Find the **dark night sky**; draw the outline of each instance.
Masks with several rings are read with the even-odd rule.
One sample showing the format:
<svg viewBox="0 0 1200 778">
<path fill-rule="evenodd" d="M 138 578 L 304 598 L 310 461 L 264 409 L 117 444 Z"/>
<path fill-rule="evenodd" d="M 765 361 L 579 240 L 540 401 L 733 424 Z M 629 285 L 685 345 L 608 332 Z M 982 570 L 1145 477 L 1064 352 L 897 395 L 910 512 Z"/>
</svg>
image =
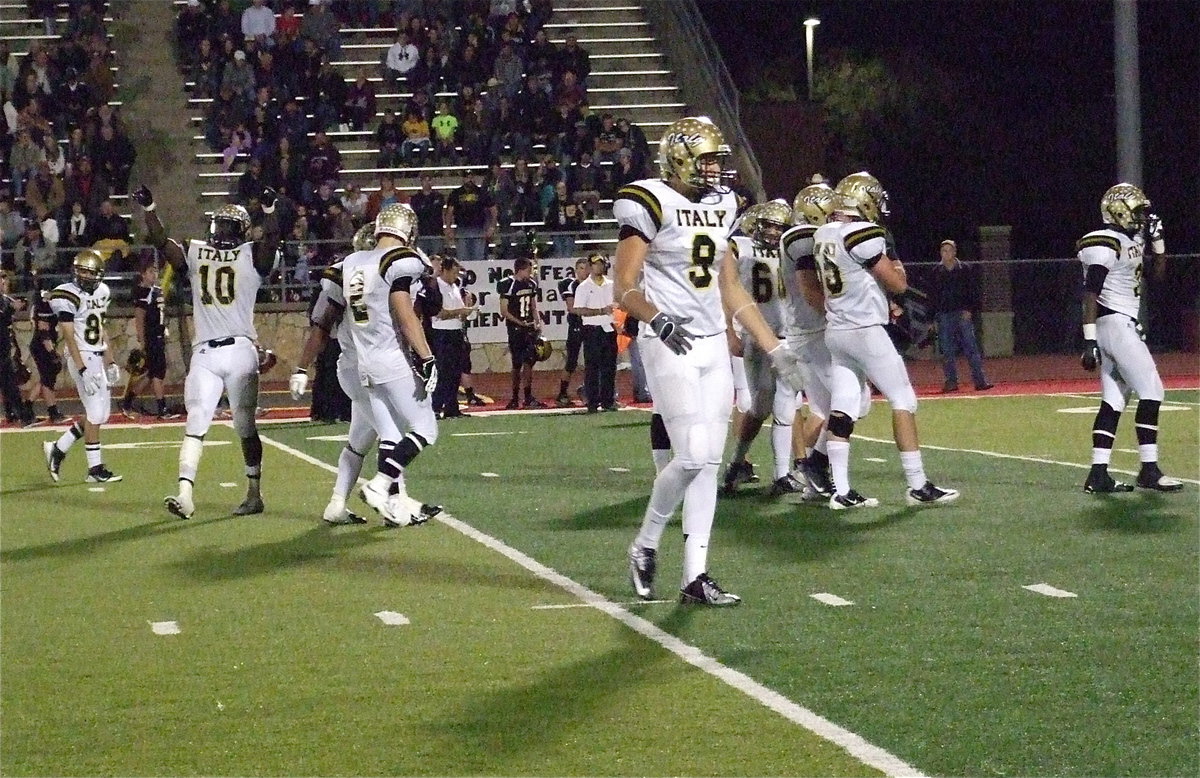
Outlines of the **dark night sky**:
<svg viewBox="0 0 1200 778">
<path fill-rule="evenodd" d="M 1116 178 L 1112 0 L 698 0 L 736 81 L 744 87 L 764 58 L 804 52 L 803 18 L 819 16 L 815 45 L 818 71 L 824 55 L 840 50 L 910 62 L 927 63 L 950 78 L 961 113 L 945 120 L 962 142 L 933 156 L 912 144 L 900 145 L 867 162 L 891 194 L 898 238 L 924 250 L 935 235 L 948 231 L 966 235 L 976 224 L 1012 224 L 1018 257 L 1068 257 L 1076 237 L 1099 224 L 1098 197 Z M 1173 252 L 1200 252 L 1200 0 L 1139 0 L 1141 86 L 1145 188 L 1168 227 L 1168 247 Z M 770 168 L 771 149 L 755 148 L 764 169 Z M 795 192 L 774 191 L 768 178 L 768 195 L 791 197 Z M 834 178 L 854 171 L 832 169 L 825 171 Z"/>
</svg>

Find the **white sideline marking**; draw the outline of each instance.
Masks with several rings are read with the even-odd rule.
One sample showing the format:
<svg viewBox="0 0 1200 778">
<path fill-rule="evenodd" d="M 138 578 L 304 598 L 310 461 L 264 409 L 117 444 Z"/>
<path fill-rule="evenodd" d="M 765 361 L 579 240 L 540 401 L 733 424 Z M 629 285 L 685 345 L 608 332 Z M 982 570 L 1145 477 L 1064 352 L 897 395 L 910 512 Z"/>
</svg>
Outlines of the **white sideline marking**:
<svg viewBox="0 0 1200 778">
<path fill-rule="evenodd" d="M 631 613 L 621 606 L 502 542 L 443 512 L 434 519 L 509 559 L 537 576 L 558 586 L 587 604 L 592 606 L 660 645 L 686 662 L 713 676 L 785 718 L 841 748 L 857 760 L 888 775 L 923 778 L 924 774 L 895 755 L 867 741 L 862 737 L 799 705 L 741 672 L 728 667 L 648 621 Z M 260 434 L 263 442 L 331 473 L 337 473 L 337 468 L 298 450 Z"/>
<path fill-rule="evenodd" d="M 172 440 L 170 441 L 143 441 L 123 443 L 105 444 L 104 447 L 107 450 L 124 449 L 157 449 L 180 448 L 182 441 L 178 440 Z M 202 447 L 223 446 L 232 445 L 231 441 L 225 441 L 217 440 L 209 441 L 207 440 L 202 442 Z"/>
<path fill-rule="evenodd" d="M 218 485 L 223 488 L 234 488 L 239 484 L 232 482 L 222 482 Z"/>
<path fill-rule="evenodd" d="M 825 604 L 835 607 L 839 607 L 853 605 L 853 602 L 842 598 L 836 595 L 829 593 L 813 593 L 810 597 Z"/>
<path fill-rule="evenodd" d="M 148 622 L 154 634 L 159 635 L 172 635 L 181 634 L 181 629 L 176 621 L 161 621 L 157 622 Z"/>
<path fill-rule="evenodd" d="M 1095 414 L 1099 409 L 1099 405 L 1094 406 L 1080 406 L 1056 409 L 1056 412 L 1067 414 Z M 1194 409 L 1185 405 L 1174 404 L 1174 401 L 1167 401 L 1173 404 L 1162 404 L 1159 409 L 1162 412 L 1190 411 Z"/>
<path fill-rule="evenodd" d="M 627 473 L 631 472 L 629 468 L 621 467 L 611 467 L 607 468 L 612 472 L 617 473 Z"/>
<path fill-rule="evenodd" d="M 1072 592 L 1056 588 L 1044 583 L 1030 585 L 1025 585 L 1021 588 L 1050 597 L 1061 598 L 1076 598 L 1078 595 Z"/>
<path fill-rule="evenodd" d="M 392 611 L 383 610 L 374 614 L 384 625 L 391 626 L 397 626 L 408 625 L 411 623 L 409 619 L 400 613 Z"/>
<path fill-rule="evenodd" d="M 563 609 L 586 608 L 595 607 L 595 603 L 583 602 L 578 603 L 537 605 L 531 606 L 531 609 L 538 610 L 550 610 Z M 657 600 L 641 600 L 615 604 L 622 607 L 641 605 L 672 603 L 676 600 L 662 599 Z"/>
<path fill-rule="evenodd" d="M 306 440 L 337 442 L 348 442 L 349 438 L 348 434 L 336 434 L 330 435 L 309 436 Z"/>
<path fill-rule="evenodd" d="M 884 458 L 874 457 L 864 457 L 863 460 L 866 461 L 880 463 L 886 463 L 888 460 Z"/>
<path fill-rule="evenodd" d="M 486 478 L 498 478 L 499 474 L 491 472 L 483 472 L 479 475 Z"/>
<path fill-rule="evenodd" d="M 454 433 L 449 434 L 452 437 L 476 437 L 499 436 L 503 436 L 523 434 L 529 434 L 525 431 L 496 431 L 494 432 L 476 432 Z"/>
<path fill-rule="evenodd" d="M 104 492 L 106 491 L 105 487 L 89 487 L 88 490 L 90 492 Z"/>
<path fill-rule="evenodd" d="M 967 453 L 996 458 L 1062 466 L 1086 470 L 1090 469 L 1091 465 L 1029 456 L 1016 455 L 984 450 L 949 447 L 921 443 L 922 449 L 962 453 Z M 860 439 L 876 443 L 893 444 L 893 440 L 877 438 L 863 435 L 857 435 Z M 1137 471 L 1118 469 L 1110 466 L 1109 471 L 1129 475 L 1137 475 Z M 1172 476 L 1185 483 L 1200 485 L 1200 480 Z"/>
</svg>

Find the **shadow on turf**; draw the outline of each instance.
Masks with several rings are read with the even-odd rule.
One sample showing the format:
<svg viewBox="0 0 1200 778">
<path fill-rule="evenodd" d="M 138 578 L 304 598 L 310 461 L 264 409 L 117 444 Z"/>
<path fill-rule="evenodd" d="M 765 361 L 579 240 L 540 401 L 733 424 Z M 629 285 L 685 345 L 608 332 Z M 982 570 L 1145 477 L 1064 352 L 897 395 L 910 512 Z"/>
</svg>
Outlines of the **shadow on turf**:
<svg viewBox="0 0 1200 778">
<path fill-rule="evenodd" d="M 672 678 L 693 671 L 650 640 L 623 626 L 615 624 L 613 633 L 620 645 L 602 654 L 555 666 L 550 657 L 542 673 L 522 682 L 471 694 L 445 718 L 428 722 L 427 731 L 454 744 L 452 750 L 430 749 L 426 766 L 431 774 L 471 774 L 514 775 L 524 773 L 541 760 L 558 760 L 564 749 L 574 749 L 570 744 L 588 742 L 599 723 L 629 714 L 640 719 L 641 726 L 631 728 L 625 744 L 631 753 L 669 747 L 660 741 L 664 722 L 646 719 L 674 706 L 670 700 L 661 698 L 655 691 L 669 684 Z M 676 635 L 697 609 L 677 607 L 655 623 L 662 629 Z M 618 772 L 641 774 L 634 765 Z M 620 713 L 636 707 L 645 707 L 643 712 Z"/>
<path fill-rule="evenodd" d="M 1079 513 L 1080 521 L 1088 528 L 1108 532 L 1127 534 L 1148 534 L 1173 532 L 1191 523 L 1178 513 L 1166 512 L 1177 507 L 1175 499 L 1156 492 L 1141 492 L 1133 495 L 1090 496 L 1096 502 L 1090 507 Z"/>
<path fill-rule="evenodd" d="M 346 550 L 385 540 L 385 536 L 394 531 L 379 527 L 359 532 L 333 532 L 327 525 L 319 524 L 300 534 L 283 540 L 227 550 L 206 547 L 198 550 L 185 559 L 166 565 L 196 579 L 206 581 L 220 581 L 274 573 L 285 569 L 324 560 L 340 554 Z"/>
<path fill-rule="evenodd" d="M 167 518 L 149 523 L 68 540 L 0 551 L 0 562 L 15 562 L 54 557 L 70 556 L 96 552 L 109 545 L 159 536 L 193 527 L 241 518 L 232 514 L 208 519 L 183 521 Z"/>
</svg>

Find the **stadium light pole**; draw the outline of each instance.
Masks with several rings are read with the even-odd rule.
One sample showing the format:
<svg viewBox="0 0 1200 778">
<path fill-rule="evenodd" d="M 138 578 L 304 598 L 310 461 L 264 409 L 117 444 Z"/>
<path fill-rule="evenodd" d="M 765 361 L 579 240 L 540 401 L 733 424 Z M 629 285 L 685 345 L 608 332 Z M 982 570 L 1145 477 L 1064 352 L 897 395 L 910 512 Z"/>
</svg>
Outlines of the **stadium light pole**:
<svg viewBox="0 0 1200 778">
<path fill-rule="evenodd" d="M 820 24 L 820 20 L 815 17 L 809 17 L 803 23 L 805 27 L 807 78 L 807 84 L 808 98 L 809 102 L 813 102 L 814 68 L 814 28 Z"/>
<path fill-rule="evenodd" d="M 1115 81 L 1118 169 L 1118 179 L 1143 187 L 1140 93 L 1140 77 L 1138 43 L 1138 13 L 1137 0 L 1114 0 L 1114 23 Z"/>
</svg>

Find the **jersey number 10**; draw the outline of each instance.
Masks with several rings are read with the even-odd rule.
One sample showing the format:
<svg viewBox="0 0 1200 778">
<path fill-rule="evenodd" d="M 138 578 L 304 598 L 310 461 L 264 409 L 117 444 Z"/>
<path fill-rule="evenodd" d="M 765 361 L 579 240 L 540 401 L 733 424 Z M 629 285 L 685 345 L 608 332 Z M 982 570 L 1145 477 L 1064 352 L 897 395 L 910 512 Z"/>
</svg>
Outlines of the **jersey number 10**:
<svg viewBox="0 0 1200 778">
<path fill-rule="evenodd" d="M 205 305 L 211 305 L 215 302 L 225 305 L 233 303 L 235 296 L 235 272 L 233 267 L 227 265 L 217 266 L 212 272 L 209 265 L 201 265 L 198 270 L 201 289 L 201 302 Z"/>
</svg>

